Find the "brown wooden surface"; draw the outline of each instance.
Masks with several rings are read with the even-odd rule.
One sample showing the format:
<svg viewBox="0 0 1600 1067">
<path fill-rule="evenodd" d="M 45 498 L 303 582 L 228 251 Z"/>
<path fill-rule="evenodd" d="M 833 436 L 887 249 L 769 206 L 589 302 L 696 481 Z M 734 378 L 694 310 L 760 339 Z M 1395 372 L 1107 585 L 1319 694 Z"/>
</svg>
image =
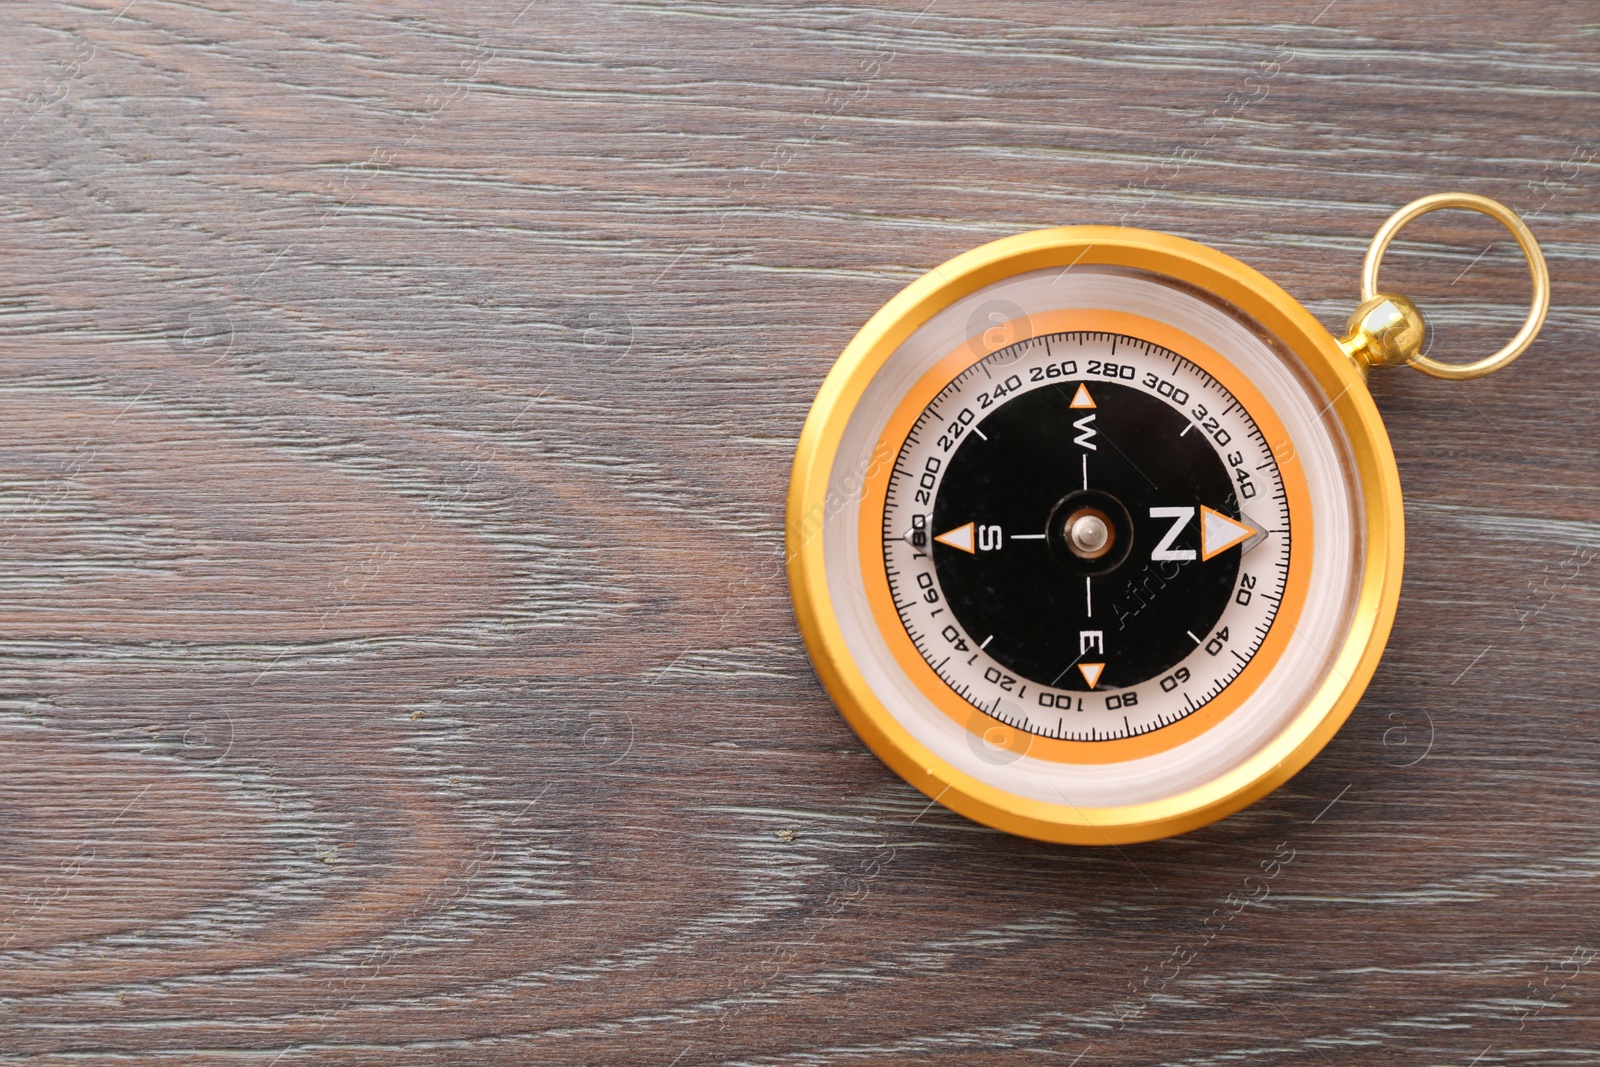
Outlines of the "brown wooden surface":
<svg viewBox="0 0 1600 1067">
<path fill-rule="evenodd" d="M 0 603 L 0 1061 L 36 1064 L 1480 1064 L 1600 1064 L 1599 370 L 1593 331 L 1600 320 L 1600 19 L 1592 2 L 1041 3 L 890 0 L 876 5 L 719 2 L 29 3 L 0 8 Z M 928 804 L 858 743 L 814 681 L 776 568 L 788 461 L 814 390 L 853 330 L 911 277 L 985 239 L 1049 224 L 1120 221 L 1199 238 L 1264 269 L 1334 327 L 1348 313 L 1368 236 L 1402 202 L 1454 187 L 1499 197 L 1526 213 L 1549 255 L 1556 304 L 1542 340 L 1509 372 L 1461 386 L 1398 371 L 1373 380 L 1407 486 L 1408 572 L 1394 639 L 1367 697 L 1339 738 L 1290 785 L 1242 814 L 1180 839 L 1115 850 L 1054 848 L 994 833 Z M 1434 312 L 1439 356 L 1484 354 L 1519 321 L 1527 279 L 1511 244 L 1488 220 L 1435 215 L 1398 245 L 1385 276 Z M 1235 911 L 1235 901 L 1267 870 L 1268 897 Z"/>
</svg>

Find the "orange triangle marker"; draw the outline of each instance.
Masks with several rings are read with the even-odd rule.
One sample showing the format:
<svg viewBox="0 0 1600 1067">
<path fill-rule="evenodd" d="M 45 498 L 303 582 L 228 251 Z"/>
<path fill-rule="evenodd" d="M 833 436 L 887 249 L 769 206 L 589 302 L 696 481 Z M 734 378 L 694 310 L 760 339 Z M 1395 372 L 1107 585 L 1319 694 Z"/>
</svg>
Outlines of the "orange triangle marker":
<svg viewBox="0 0 1600 1067">
<path fill-rule="evenodd" d="M 1085 384 L 1080 383 L 1072 400 L 1069 406 L 1074 409 L 1083 408 L 1096 408 L 1097 406 L 1088 391 Z"/>
<path fill-rule="evenodd" d="M 1090 688 L 1094 689 L 1097 685 L 1105 666 L 1105 663 L 1078 663 L 1079 669 Z"/>
<path fill-rule="evenodd" d="M 1209 560 L 1219 554 L 1255 536 L 1261 532 L 1251 525 L 1235 520 L 1206 506 L 1201 506 L 1201 560 Z"/>
<path fill-rule="evenodd" d="M 971 554 L 975 553 L 975 522 L 968 523 L 933 538 L 937 542 Z"/>
</svg>

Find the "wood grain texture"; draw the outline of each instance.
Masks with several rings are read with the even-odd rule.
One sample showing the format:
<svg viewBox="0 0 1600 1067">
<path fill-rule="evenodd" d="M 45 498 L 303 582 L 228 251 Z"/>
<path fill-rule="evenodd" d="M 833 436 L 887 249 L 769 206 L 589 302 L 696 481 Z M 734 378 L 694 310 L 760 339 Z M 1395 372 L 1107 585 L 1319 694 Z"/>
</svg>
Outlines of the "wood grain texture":
<svg viewBox="0 0 1600 1067">
<path fill-rule="evenodd" d="M 820 5 L 693 0 L 280 3 L 25 0 L 0 10 L 0 604 L 0 1061 L 33 1064 L 1341 1064 L 1600 1064 L 1600 408 L 1599 21 L 1592 3 L 1479 0 L 1133 3 L 912 0 Z M 852 332 L 905 282 L 957 252 L 1010 232 L 1066 222 L 1124 222 L 1196 237 L 1258 266 L 1335 327 L 1349 310 L 1368 236 L 1402 202 L 1457 187 L 1501 198 L 1526 214 L 1549 256 L 1555 305 L 1542 340 L 1505 374 L 1462 386 L 1401 372 L 1373 378 L 1406 484 L 1410 555 L 1395 636 L 1366 700 L 1334 743 L 1288 786 L 1246 812 L 1183 838 L 1121 849 L 1067 849 L 1006 837 L 929 805 L 854 739 L 812 677 L 777 566 L 788 461 L 815 388 Z M 1434 313 L 1437 356 L 1485 354 L 1519 321 L 1527 278 L 1510 242 L 1484 219 L 1430 216 L 1397 245 L 1384 274 Z M 1275 869 L 1266 900 L 1235 905 L 1263 869 Z"/>
</svg>

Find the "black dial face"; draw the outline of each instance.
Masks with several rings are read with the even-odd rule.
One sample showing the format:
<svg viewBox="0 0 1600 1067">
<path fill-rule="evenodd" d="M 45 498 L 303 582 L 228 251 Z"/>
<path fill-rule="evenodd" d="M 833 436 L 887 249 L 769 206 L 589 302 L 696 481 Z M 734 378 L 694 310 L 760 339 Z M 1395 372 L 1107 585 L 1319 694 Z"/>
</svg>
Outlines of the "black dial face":
<svg viewBox="0 0 1600 1067">
<path fill-rule="evenodd" d="M 1095 687 L 1126 687 L 1154 678 L 1181 662 L 1220 618 L 1234 592 L 1240 553 L 1237 547 L 1200 562 L 1199 526 L 1191 519 L 1206 505 L 1236 520 L 1239 515 L 1230 469 L 1208 439 L 1165 400 L 1120 383 L 1072 381 L 1007 398 L 982 423 L 983 437 L 968 435 L 950 458 L 933 508 L 932 528 L 941 532 L 970 522 L 1003 530 L 1004 550 L 972 552 L 942 541 L 931 545 L 938 578 L 949 608 L 969 633 L 991 636 L 984 650 L 1008 670 L 1040 684 L 1074 690 L 1093 689 L 1078 666 L 1085 658 L 1080 635 L 1085 631 L 1115 632 L 1118 655 L 1106 658 Z M 1071 407 L 1080 384 L 1096 407 Z"/>
<path fill-rule="evenodd" d="M 1031 339 L 989 355 L 944 387 L 907 434 L 890 477 L 884 512 L 884 563 L 896 610 L 913 645 L 948 687 L 977 709 L 1020 729 L 1068 740 L 1107 740 L 1149 732 L 1182 719 L 1221 694 L 1245 670 L 1270 630 L 1289 575 L 1289 509 L 1276 456 L 1250 412 L 1221 382 L 1184 356 L 1137 338 L 1107 333 L 1066 333 Z"/>
</svg>

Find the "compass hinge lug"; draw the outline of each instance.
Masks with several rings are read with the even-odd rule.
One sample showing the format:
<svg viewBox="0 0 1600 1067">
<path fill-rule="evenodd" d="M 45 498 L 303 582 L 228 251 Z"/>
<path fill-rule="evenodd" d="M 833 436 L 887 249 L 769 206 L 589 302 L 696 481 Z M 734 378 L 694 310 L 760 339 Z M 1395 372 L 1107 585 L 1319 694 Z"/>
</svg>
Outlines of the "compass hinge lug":
<svg viewBox="0 0 1600 1067">
<path fill-rule="evenodd" d="M 1388 367 L 1405 365 L 1421 354 L 1426 337 L 1426 327 L 1421 312 L 1414 303 L 1404 296 L 1380 293 L 1358 305 L 1348 321 L 1345 336 L 1337 339 L 1341 349 L 1356 362 L 1364 374 L 1373 366 Z"/>
</svg>

